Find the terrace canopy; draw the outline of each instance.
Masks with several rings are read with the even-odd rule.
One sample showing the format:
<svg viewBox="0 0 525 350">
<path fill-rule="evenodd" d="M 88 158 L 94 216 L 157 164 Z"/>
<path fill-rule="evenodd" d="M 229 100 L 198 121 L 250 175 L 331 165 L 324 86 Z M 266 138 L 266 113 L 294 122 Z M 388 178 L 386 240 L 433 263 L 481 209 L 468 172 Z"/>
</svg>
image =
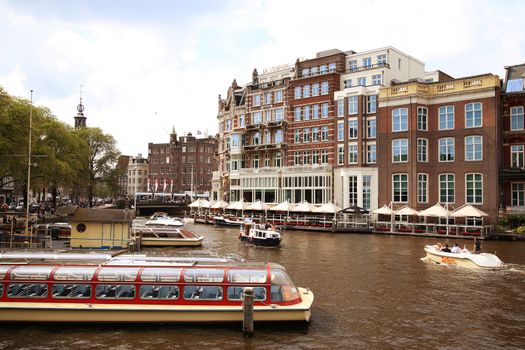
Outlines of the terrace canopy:
<svg viewBox="0 0 525 350">
<path fill-rule="evenodd" d="M 289 201 L 285 201 L 276 205 L 269 209 L 271 211 L 278 211 L 287 212 L 292 211 L 295 206 L 295 205 L 289 202 Z"/>
<path fill-rule="evenodd" d="M 307 201 L 303 201 L 295 206 L 291 211 L 296 212 L 313 212 L 317 207 Z"/>
<path fill-rule="evenodd" d="M 212 203 L 210 208 L 213 209 L 223 209 L 227 207 L 228 205 L 228 203 L 222 200 L 219 200 L 219 201 Z"/>
<path fill-rule="evenodd" d="M 234 202 L 229 204 L 225 209 L 234 210 L 243 210 L 247 209 L 248 206 L 249 205 L 242 200 L 240 201 Z"/>
<path fill-rule="evenodd" d="M 370 213 L 381 215 L 390 215 L 395 214 L 395 211 L 391 209 L 391 208 L 386 205 L 385 205 L 382 207 L 374 210 Z"/>
<path fill-rule="evenodd" d="M 469 204 L 467 204 L 455 210 L 451 215 L 453 217 L 485 217 L 489 215 L 479 209 Z"/>
<path fill-rule="evenodd" d="M 205 199 L 200 198 L 196 200 L 189 205 L 190 208 L 210 208 L 210 203 L 209 201 Z"/>
<path fill-rule="evenodd" d="M 341 209 L 341 208 L 334 204 L 330 202 L 325 204 L 324 204 L 321 206 L 312 210 L 312 212 L 319 213 L 329 213 L 334 214 L 342 210 Z"/>
<path fill-rule="evenodd" d="M 407 206 L 405 206 L 395 211 L 395 214 L 398 215 L 404 215 L 409 216 L 418 215 L 419 212 L 416 210 Z"/>
<path fill-rule="evenodd" d="M 271 208 L 271 206 L 262 202 L 259 200 L 257 201 L 252 203 L 246 206 L 248 207 L 244 208 L 247 210 L 261 211 L 265 211 Z"/>
<path fill-rule="evenodd" d="M 435 205 L 431 207 L 421 211 L 417 214 L 418 216 L 431 217 L 449 217 L 451 216 L 451 212 L 441 205 L 442 204 L 437 203 Z"/>
</svg>

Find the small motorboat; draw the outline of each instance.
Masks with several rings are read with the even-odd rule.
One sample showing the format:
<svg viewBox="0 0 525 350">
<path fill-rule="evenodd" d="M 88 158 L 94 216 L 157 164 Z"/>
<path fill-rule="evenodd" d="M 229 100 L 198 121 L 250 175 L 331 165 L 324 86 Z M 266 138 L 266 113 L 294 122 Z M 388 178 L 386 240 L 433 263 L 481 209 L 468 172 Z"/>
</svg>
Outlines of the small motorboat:
<svg viewBox="0 0 525 350">
<path fill-rule="evenodd" d="M 144 224 L 144 225 L 149 226 L 166 227 L 164 226 L 171 227 L 180 227 L 184 225 L 183 221 L 177 218 L 173 218 L 169 216 L 168 215 L 167 213 L 163 212 L 157 212 L 152 215 Z"/>
<path fill-rule="evenodd" d="M 235 217 L 231 216 L 227 215 L 229 216 L 215 216 L 213 217 L 214 225 L 221 226 L 229 226 L 240 227 L 243 222 Z"/>
<path fill-rule="evenodd" d="M 280 232 L 275 229 L 272 225 L 268 224 L 246 223 L 241 224 L 239 239 L 242 241 L 247 242 L 253 244 L 257 246 L 261 246 L 272 247 L 279 246 L 281 241 L 281 236 Z"/>
<path fill-rule="evenodd" d="M 501 269 L 505 268 L 505 264 L 494 254 L 486 253 L 475 254 L 471 253 L 453 253 L 440 251 L 436 246 L 430 245 L 426 245 L 424 249 L 426 253 L 426 257 L 431 261 L 437 264 L 469 268 L 477 268 L 493 270 Z"/>
</svg>

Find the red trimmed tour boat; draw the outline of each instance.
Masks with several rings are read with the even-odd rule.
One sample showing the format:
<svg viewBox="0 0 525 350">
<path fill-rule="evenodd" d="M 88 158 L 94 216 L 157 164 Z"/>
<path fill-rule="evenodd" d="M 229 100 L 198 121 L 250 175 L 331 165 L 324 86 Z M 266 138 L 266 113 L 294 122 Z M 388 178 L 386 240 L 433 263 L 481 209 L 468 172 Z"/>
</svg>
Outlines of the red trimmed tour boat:
<svg viewBox="0 0 525 350">
<path fill-rule="evenodd" d="M 252 287 L 254 298 L 254 321 L 309 321 L 314 297 L 310 290 L 294 286 L 283 266 L 271 263 L 244 262 L 238 259 L 202 257 L 152 257 L 128 254 L 122 255 L 74 253 L 0 253 L 0 321 L 11 322 L 217 322 L 243 321 L 242 297 L 245 287 Z"/>
</svg>

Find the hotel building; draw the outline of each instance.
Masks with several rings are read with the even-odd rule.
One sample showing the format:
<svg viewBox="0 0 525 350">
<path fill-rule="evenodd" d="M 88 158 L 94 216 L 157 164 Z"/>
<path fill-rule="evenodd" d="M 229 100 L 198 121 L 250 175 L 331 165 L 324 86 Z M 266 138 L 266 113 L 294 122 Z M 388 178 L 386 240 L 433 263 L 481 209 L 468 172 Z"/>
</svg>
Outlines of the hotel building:
<svg viewBox="0 0 525 350">
<path fill-rule="evenodd" d="M 149 169 L 148 160 L 141 155 L 143 154 L 139 154 L 136 156 L 130 156 L 127 167 L 127 174 L 128 178 L 127 185 L 127 190 L 128 196 L 133 197 L 136 192 L 147 192 L 147 182 Z"/>
<path fill-rule="evenodd" d="M 379 90 L 378 142 L 382 149 L 377 158 L 379 166 L 379 205 L 390 204 L 405 205 L 418 210 L 425 209 L 438 202 L 457 208 L 465 204 L 473 204 L 488 214 L 491 219 L 498 215 L 498 177 L 500 140 L 499 129 L 500 83 L 498 76 L 488 74 L 458 79 L 454 79 L 438 71 L 435 82 L 418 81 L 404 83 Z"/>
</svg>

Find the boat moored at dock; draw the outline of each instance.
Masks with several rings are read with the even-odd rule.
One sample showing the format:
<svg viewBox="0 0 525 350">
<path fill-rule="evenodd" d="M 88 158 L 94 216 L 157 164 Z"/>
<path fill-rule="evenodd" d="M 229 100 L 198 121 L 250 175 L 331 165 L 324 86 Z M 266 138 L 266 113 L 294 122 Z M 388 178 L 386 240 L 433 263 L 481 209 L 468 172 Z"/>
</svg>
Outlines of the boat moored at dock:
<svg viewBox="0 0 525 350">
<path fill-rule="evenodd" d="M 0 258 L 0 322 L 118 322 L 131 323 L 158 322 L 241 322 L 243 318 L 242 302 L 244 289 L 250 287 L 254 290 L 254 321 L 309 321 L 314 295 L 309 289 L 295 287 L 282 266 L 270 263 L 246 262 L 231 258 L 155 257 L 128 254 L 116 256 L 108 254 L 42 253 L 2 254 Z"/>
<path fill-rule="evenodd" d="M 239 239 L 242 241 L 248 242 L 257 246 L 261 246 L 274 247 L 279 246 L 281 241 L 281 233 L 274 228 L 273 225 L 268 224 L 246 223 L 241 224 Z"/>
<path fill-rule="evenodd" d="M 454 253 L 441 251 L 436 247 L 432 245 L 426 245 L 424 249 L 426 253 L 426 257 L 431 261 L 437 264 L 444 265 L 468 268 L 483 269 L 496 270 L 505 268 L 505 265 L 496 255 L 488 253 L 481 253 L 477 254 L 471 253 Z"/>
</svg>

